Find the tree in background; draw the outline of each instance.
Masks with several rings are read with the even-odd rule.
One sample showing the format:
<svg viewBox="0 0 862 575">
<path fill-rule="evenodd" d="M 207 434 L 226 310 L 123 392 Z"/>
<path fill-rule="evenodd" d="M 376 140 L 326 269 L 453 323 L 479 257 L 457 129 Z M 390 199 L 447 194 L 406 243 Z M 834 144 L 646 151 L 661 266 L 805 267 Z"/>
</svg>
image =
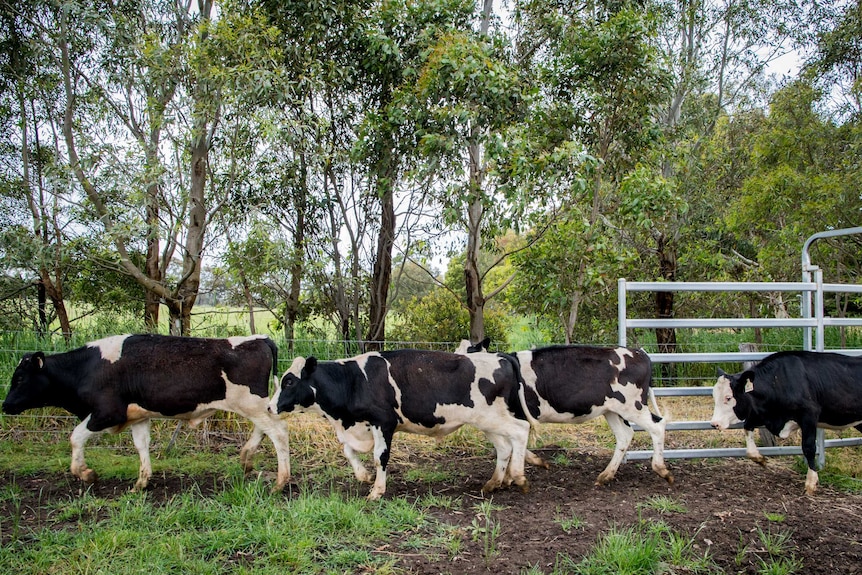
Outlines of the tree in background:
<svg viewBox="0 0 862 575">
<path fill-rule="evenodd" d="M 655 46 L 655 14 L 626 4 L 597 5 L 591 10 L 569 4 L 559 5 L 537 1 L 524 4 L 522 15 L 526 38 L 542 38 L 542 47 L 527 41 L 528 53 L 541 73 L 543 91 L 546 95 L 544 128 L 549 131 L 564 126 L 563 138 L 582 143 L 589 155 L 597 160 L 583 174 L 586 185 L 572 187 L 561 203 L 565 207 L 548 216 L 549 233 L 527 252 L 517 259 L 517 267 L 523 274 L 518 286 L 527 286 L 519 301 L 535 312 L 550 314 L 561 322 L 566 342 L 572 341 L 582 304 L 592 297 L 602 297 L 631 257 L 630 249 L 625 245 L 626 232 L 617 217 L 621 200 L 619 193 L 620 184 L 640 159 L 647 157 L 658 141 L 654 113 L 667 85 L 667 78 Z M 640 204 L 629 202 L 628 209 L 636 209 Z"/>
</svg>

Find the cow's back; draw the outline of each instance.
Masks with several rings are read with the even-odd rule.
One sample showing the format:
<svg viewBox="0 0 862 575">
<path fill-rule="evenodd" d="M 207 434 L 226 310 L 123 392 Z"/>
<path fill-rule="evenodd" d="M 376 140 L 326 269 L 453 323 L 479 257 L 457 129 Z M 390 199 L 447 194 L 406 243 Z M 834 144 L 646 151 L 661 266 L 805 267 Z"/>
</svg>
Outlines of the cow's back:
<svg viewBox="0 0 862 575">
<path fill-rule="evenodd" d="M 465 423 L 475 423 L 476 418 L 493 417 L 505 419 L 514 416 L 519 419 L 527 420 L 518 400 L 518 374 L 513 362 L 495 354 L 481 353 L 463 355 L 437 351 L 409 350 L 397 350 L 382 353 L 389 364 L 389 371 L 400 399 L 399 408 L 404 420 L 400 428 L 412 423 L 428 429 L 440 426 L 435 433 L 446 434 Z M 420 428 L 410 427 L 412 432 L 423 432 Z"/>
<path fill-rule="evenodd" d="M 168 416 L 191 412 L 199 405 L 225 399 L 228 385 L 245 386 L 253 395 L 268 397 L 270 375 L 274 359 L 272 349 L 263 337 L 219 339 L 175 337 L 150 334 L 124 336 L 119 354 L 102 361 L 102 366 L 91 375 L 94 390 L 105 392 L 115 391 L 125 402 L 138 404 L 145 409 Z M 94 342 L 96 348 L 101 342 Z"/>
<path fill-rule="evenodd" d="M 638 387 L 642 402 L 646 402 L 651 378 L 651 364 L 647 355 L 641 351 L 622 348 L 579 346 L 553 346 L 517 353 L 524 381 L 557 412 L 571 414 L 576 417 L 585 416 L 596 407 L 604 404 L 606 399 L 619 393 L 613 386 L 632 384 Z"/>
<path fill-rule="evenodd" d="M 844 426 L 859 421 L 862 410 L 862 359 L 835 353 L 803 351 L 789 351 L 773 354 L 753 368 L 756 397 L 755 407 L 760 411 L 768 413 L 776 409 L 796 416 L 807 411 L 817 410 L 819 422 L 832 426 Z"/>
</svg>

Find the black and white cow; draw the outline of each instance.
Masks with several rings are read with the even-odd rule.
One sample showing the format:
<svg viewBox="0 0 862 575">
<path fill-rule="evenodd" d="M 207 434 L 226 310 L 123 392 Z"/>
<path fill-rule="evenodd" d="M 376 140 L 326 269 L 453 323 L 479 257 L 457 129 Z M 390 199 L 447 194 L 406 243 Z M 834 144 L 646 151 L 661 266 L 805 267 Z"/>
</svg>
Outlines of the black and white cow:
<svg viewBox="0 0 862 575">
<path fill-rule="evenodd" d="M 497 463 L 493 476 L 483 487 L 483 492 L 491 492 L 510 482 L 527 492 L 528 482 L 524 474 L 524 459 L 530 428 L 519 399 L 517 372 L 511 362 L 487 355 L 477 358 L 437 351 L 396 350 L 369 353 L 346 359 L 319 363 L 314 357 L 296 359 L 282 378 L 280 395 L 273 397 L 271 408 L 279 413 L 295 411 L 319 413 L 331 423 L 358 480 L 370 483 L 372 478 L 357 456 L 357 452 L 373 451 L 377 477 L 367 498 L 376 500 L 385 493 L 387 468 L 393 436 L 396 431 L 441 437 L 469 424 L 484 432 L 497 449 Z"/>
<path fill-rule="evenodd" d="M 612 459 L 596 480 L 596 485 L 604 485 L 611 481 L 623 460 L 634 434 L 629 422 L 637 424 L 650 434 L 653 445 L 652 469 L 671 484 L 675 479 L 664 463 L 663 452 L 666 420 L 653 414 L 647 406 L 652 376 L 651 362 L 645 351 L 619 347 L 566 346 L 551 346 L 512 354 L 519 366 L 521 378 L 526 387 L 526 402 L 532 419 L 545 423 L 581 423 L 603 415 L 615 436 L 616 444 Z M 463 340 L 457 351 L 470 353 L 474 356 L 486 350 L 490 342 L 487 338 L 476 345 Z M 526 455 L 528 463 L 547 466 L 540 458 L 528 450 Z"/>
<path fill-rule="evenodd" d="M 736 423 L 744 422 L 748 456 L 762 464 L 765 460 L 754 445 L 753 430 L 758 427 L 766 427 L 772 433 L 785 438 L 797 428 L 801 430 L 803 452 L 809 467 L 805 484 L 806 493 L 814 494 L 819 478 L 816 469 L 816 428 L 840 429 L 854 426 L 862 432 L 862 359 L 835 353 L 803 351 L 784 351 L 768 356 L 752 369 L 736 374 L 727 374 L 721 371 L 713 390 L 714 410 L 711 423 L 715 428 L 723 430 Z"/>
<path fill-rule="evenodd" d="M 275 490 L 281 490 L 290 478 L 288 431 L 284 422 L 268 410 L 270 377 L 277 377 L 277 347 L 268 337 L 258 336 L 211 339 L 150 335 L 122 335 L 105 338 L 68 352 L 49 355 L 39 352 L 25 354 L 13 374 L 11 387 L 2 407 L 5 413 L 18 414 L 28 409 L 51 406 L 66 409 L 81 420 L 71 435 L 71 473 L 89 484 L 96 480 L 96 473 L 85 464 L 84 449 L 89 438 L 105 431 L 118 432 L 130 426 L 141 463 L 135 489 L 145 488 L 152 473 L 149 452 L 151 417 L 187 420 L 193 427 L 218 410 L 237 413 L 251 420 L 256 427 L 241 452 L 241 461 L 246 472 L 250 471 L 252 457 L 264 434 L 270 437 L 277 451 L 278 469 Z"/>
</svg>

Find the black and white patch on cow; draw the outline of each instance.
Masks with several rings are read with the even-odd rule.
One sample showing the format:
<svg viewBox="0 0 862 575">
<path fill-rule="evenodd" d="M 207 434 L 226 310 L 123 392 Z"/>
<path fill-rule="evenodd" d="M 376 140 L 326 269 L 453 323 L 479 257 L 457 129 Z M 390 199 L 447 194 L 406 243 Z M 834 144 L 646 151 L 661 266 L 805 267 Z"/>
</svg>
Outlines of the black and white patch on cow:
<svg viewBox="0 0 862 575">
<path fill-rule="evenodd" d="M 664 463 L 663 453 L 666 419 L 652 413 L 647 404 L 650 395 L 651 361 L 645 352 L 622 347 L 553 346 L 515 353 L 527 391 L 526 396 L 528 407 L 536 420 L 545 423 L 581 423 L 603 415 L 616 438 L 615 451 L 608 465 L 598 477 L 595 484 L 602 485 L 611 481 L 623 460 L 634 434 L 629 422 L 637 424 L 649 433 L 653 443 L 652 469 L 669 483 L 673 484 L 673 476 Z"/>
<path fill-rule="evenodd" d="M 296 359 L 282 378 L 281 393 L 272 400 L 272 410 L 279 412 L 304 411 L 323 415 L 332 425 L 357 478 L 368 483 L 372 477 L 357 456 L 358 452 L 372 451 L 377 473 L 368 499 L 377 499 L 385 493 L 387 468 L 393 435 L 397 430 L 441 438 L 468 423 L 484 432 L 496 448 L 497 462 L 493 476 L 482 488 L 489 493 L 510 482 L 527 491 L 528 483 L 524 473 L 524 459 L 530 426 L 519 403 L 517 374 L 510 363 L 489 357 L 474 359 L 450 353 L 415 350 L 397 350 L 370 353 L 347 359 L 319 363 L 314 357 Z"/>
<path fill-rule="evenodd" d="M 841 429 L 854 426 L 862 432 L 862 359 L 835 353 L 803 351 L 788 351 L 772 354 L 751 369 L 735 374 L 721 372 L 713 391 L 714 411 L 711 423 L 715 428 L 723 430 L 741 421 L 746 432 L 747 455 L 762 464 L 764 460 L 754 444 L 753 429 L 764 427 L 774 434 L 785 438 L 797 428 L 801 431 L 801 446 L 808 465 L 805 487 L 807 493 L 814 494 L 819 479 L 816 467 L 816 428 Z"/>
<path fill-rule="evenodd" d="M 275 489 L 282 489 L 290 477 L 288 431 L 283 421 L 268 411 L 270 378 L 276 376 L 277 348 L 266 336 L 237 337 L 225 339 L 188 338 L 146 334 L 111 336 L 68 352 L 50 355 L 40 352 L 25 354 L 14 372 L 10 390 L 3 404 L 4 413 L 17 414 L 29 409 L 52 406 L 67 409 L 81 420 L 71 435 L 71 473 L 88 483 L 96 481 L 96 473 L 85 464 L 84 449 L 90 438 L 106 431 L 116 433 L 130 426 L 141 463 L 135 489 L 145 489 L 152 474 L 149 450 L 151 417 L 186 420 L 193 427 L 218 410 L 234 412 L 251 420 L 255 426 L 250 438 L 241 450 L 241 461 L 245 471 L 250 471 L 253 456 L 265 433 L 272 440 L 277 452 L 278 470 Z"/>
</svg>

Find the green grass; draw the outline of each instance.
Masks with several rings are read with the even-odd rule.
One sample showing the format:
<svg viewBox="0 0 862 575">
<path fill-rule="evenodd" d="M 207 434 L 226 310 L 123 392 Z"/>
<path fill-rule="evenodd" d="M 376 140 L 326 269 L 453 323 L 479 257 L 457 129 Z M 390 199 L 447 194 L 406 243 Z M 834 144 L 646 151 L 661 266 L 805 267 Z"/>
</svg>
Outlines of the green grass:
<svg viewBox="0 0 862 575">
<path fill-rule="evenodd" d="M 593 550 L 578 562 L 567 556 L 560 556 L 552 574 L 570 573 L 580 575 L 652 575 L 656 573 L 723 573 L 707 556 L 695 549 L 691 538 L 678 534 L 663 522 L 641 522 L 636 525 L 625 527 L 613 526 L 600 536 Z"/>
<path fill-rule="evenodd" d="M 662 513 L 686 513 L 687 509 L 683 503 L 679 502 L 672 498 L 667 496 L 653 496 L 646 501 L 638 504 L 639 509 L 650 509 Z"/>
<path fill-rule="evenodd" d="M 558 510 L 555 521 L 555 522 L 559 524 L 564 533 L 570 534 L 576 531 L 584 529 L 587 525 L 584 519 L 575 514 L 568 516 L 562 516 Z"/>
<path fill-rule="evenodd" d="M 270 494 L 268 485 L 260 481 L 236 483 L 214 497 L 204 497 L 194 490 L 178 495 L 163 505 L 152 504 L 146 494 L 128 493 L 112 503 L 86 496 L 70 502 L 66 509 L 51 515 L 51 524 L 25 537 L 18 537 L 0 549 L 0 572 L 22 574 L 77 573 L 229 573 L 238 572 L 273 573 L 386 572 L 391 569 L 392 558 L 374 553 L 375 543 L 395 533 L 421 528 L 426 522 L 423 510 L 400 498 L 371 503 L 359 498 L 345 498 L 335 493 L 306 492 L 293 499 Z M 79 529 L 57 529 L 56 525 L 70 521 L 79 523 Z M 83 519 L 97 513 L 104 518 L 93 523 Z"/>
<path fill-rule="evenodd" d="M 736 565 L 743 566 L 746 562 L 753 566 L 757 575 L 792 575 L 803 572 L 803 564 L 795 555 L 791 539 L 792 531 L 771 528 L 765 531 L 758 527 L 756 530 L 757 540 L 754 545 L 744 545 L 744 536 L 740 532 L 740 542 L 736 557 Z"/>
</svg>

